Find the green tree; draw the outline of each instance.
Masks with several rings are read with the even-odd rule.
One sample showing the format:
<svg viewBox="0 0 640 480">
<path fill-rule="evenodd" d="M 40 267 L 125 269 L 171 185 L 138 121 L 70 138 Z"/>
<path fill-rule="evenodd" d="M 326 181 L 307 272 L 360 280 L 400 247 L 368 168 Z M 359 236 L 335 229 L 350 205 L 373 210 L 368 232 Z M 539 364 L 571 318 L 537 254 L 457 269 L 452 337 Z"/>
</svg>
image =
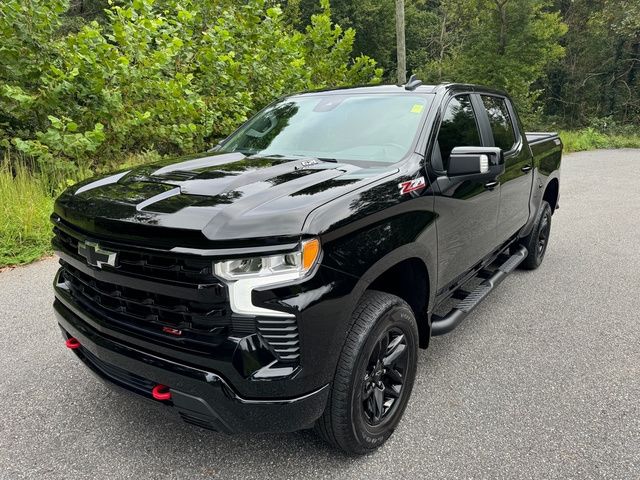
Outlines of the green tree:
<svg viewBox="0 0 640 480">
<path fill-rule="evenodd" d="M 558 122 L 572 127 L 592 124 L 601 129 L 607 129 L 619 124 L 640 124 L 640 0 L 611 1 L 563 0 L 556 3 L 569 27 L 565 41 L 566 57 L 551 68 L 548 77 L 549 94 L 547 98 L 546 109 Z"/>
<path fill-rule="evenodd" d="M 321 13 L 313 14 L 311 18 L 311 24 L 306 27 L 303 40 L 305 60 L 305 64 L 311 74 L 308 84 L 311 88 L 325 87 L 333 85 L 350 85 L 362 83 L 375 83 L 379 81 L 383 70 L 375 67 L 377 62 L 367 56 L 361 54 L 354 58 L 352 63 L 350 60 L 356 35 L 356 31 L 352 28 L 343 29 L 338 25 L 332 23 L 329 0 L 321 0 L 320 4 L 322 9 Z"/>
<path fill-rule="evenodd" d="M 396 60 L 395 55 L 395 25 L 394 21 L 395 11 L 394 0 L 361 0 L 357 2 L 349 0 L 331 0 L 332 17 L 336 23 L 346 28 L 351 28 L 357 32 L 354 39 L 352 52 L 354 56 L 365 55 L 376 59 L 385 72 L 387 80 L 395 77 Z M 293 8 L 298 13 L 299 19 L 296 25 L 299 30 L 304 31 L 305 27 L 311 23 L 313 15 L 321 13 L 323 8 L 316 0 L 284 0 L 285 9 Z"/>
<path fill-rule="evenodd" d="M 0 5 L 0 29 L 5 34 L 0 41 L 0 51 L 5 66 L 0 87 L 0 117 L 3 121 L 2 148 L 13 148 L 37 159 L 43 169 L 53 168 L 89 170 L 125 153 L 151 149 L 163 153 L 181 153 L 202 150 L 237 127 L 253 112 L 284 93 L 306 89 L 378 81 L 381 73 L 372 59 L 363 56 L 351 57 L 355 33 L 352 29 L 343 29 L 331 21 L 329 3 L 325 1 L 304 32 L 290 30 L 280 8 L 264 0 L 200 2 L 196 0 L 137 0 L 111 5 L 99 19 L 80 22 L 75 30 L 67 28 L 68 2 L 37 0 L 24 3 L 12 0 Z M 21 27 L 23 22 L 32 23 L 25 33 Z"/>
<path fill-rule="evenodd" d="M 543 103 L 541 96 L 545 88 L 549 87 L 548 74 L 560 65 L 565 51 L 562 37 L 568 32 L 559 7 L 548 0 L 405 0 L 407 59 L 408 70 L 427 82 L 455 81 L 480 83 L 508 90 L 515 97 L 519 107 L 530 119 L 540 114 L 540 106 L 545 103 L 549 92 L 545 92 Z M 332 11 L 338 23 L 354 27 L 358 33 L 354 43 L 354 52 L 363 53 L 377 59 L 385 70 L 387 82 L 395 82 L 395 33 L 394 2 L 387 0 L 365 0 L 358 2 L 343 0 L 332 0 Z M 299 24 L 304 25 L 318 9 L 313 0 L 294 0 L 300 16 Z M 584 0 L 561 0 L 570 5 L 578 3 L 598 3 Z M 629 4 L 640 0 L 628 0 L 619 10 L 627 9 Z M 577 29 L 573 35 L 580 36 L 584 30 Z M 562 72 L 566 71 L 566 66 L 562 65 Z"/>
<path fill-rule="evenodd" d="M 38 91 L 42 83 L 42 76 L 56 56 L 56 50 L 52 42 L 56 39 L 57 33 L 62 24 L 61 17 L 68 7 L 68 0 L 33 0 L 27 3 L 17 0 L 4 0 L 0 5 L 0 140 L 4 140 L 5 147 L 7 138 L 37 129 L 46 123 L 47 117 L 40 112 L 41 104 L 38 98 Z"/>
<path fill-rule="evenodd" d="M 441 4 L 441 32 L 445 32 L 435 44 L 440 45 L 439 53 L 430 63 L 426 70 L 418 69 L 426 78 L 440 77 L 462 82 L 478 83 L 506 90 L 515 98 L 521 110 L 529 114 L 535 111 L 536 101 L 542 92 L 535 84 L 544 78 L 548 67 L 564 55 L 564 50 L 559 41 L 568 29 L 557 12 L 551 11 L 549 2 L 542 0 L 471 0 L 463 2 L 454 2 L 446 7 Z M 444 22 L 446 18 L 455 18 L 454 24 Z"/>
</svg>

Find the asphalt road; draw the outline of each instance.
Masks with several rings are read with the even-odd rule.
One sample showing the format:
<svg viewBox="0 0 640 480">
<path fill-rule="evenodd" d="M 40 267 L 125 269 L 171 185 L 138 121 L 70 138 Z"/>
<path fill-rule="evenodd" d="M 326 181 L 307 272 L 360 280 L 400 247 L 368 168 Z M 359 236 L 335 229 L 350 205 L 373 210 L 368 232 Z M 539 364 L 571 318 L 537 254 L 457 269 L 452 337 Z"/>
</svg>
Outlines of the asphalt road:
<svg viewBox="0 0 640 480">
<path fill-rule="evenodd" d="M 52 312 L 51 282 L 57 263 L 51 259 L 0 274 L 0 477 L 4 479 L 109 478 L 269 478 L 551 478 L 640 479 L 640 149 L 572 154 L 563 159 L 560 209 L 553 218 L 552 237 L 545 263 L 535 272 L 514 272 L 454 333 L 434 339 L 430 349 L 420 354 L 417 382 L 404 419 L 390 441 L 379 452 L 360 458 L 348 458 L 324 446 L 312 433 L 227 436 L 190 427 L 153 410 L 146 403 L 112 392 L 94 378 L 63 345 Z"/>
</svg>

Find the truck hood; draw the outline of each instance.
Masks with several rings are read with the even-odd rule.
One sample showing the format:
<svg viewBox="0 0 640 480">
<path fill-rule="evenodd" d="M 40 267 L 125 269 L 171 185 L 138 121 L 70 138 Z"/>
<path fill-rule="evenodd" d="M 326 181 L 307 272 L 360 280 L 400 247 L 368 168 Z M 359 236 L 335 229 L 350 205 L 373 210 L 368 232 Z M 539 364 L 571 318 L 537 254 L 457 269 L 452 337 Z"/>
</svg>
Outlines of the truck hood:
<svg viewBox="0 0 640 480">
<path fill-rule="evenodd" d="M 201 240 L 222 241 L 298 236 L 303 233 L 320 233 L 303 231 L 305 220 L 311 211 L 336 198 L 397 172 L 395 168 L 362 168 L 351 164 L 327 162 L 309 158 L 248 157 L 240 153 L 210 153 L 205 155 L 147 165 L 101 178 L 86 181 L 67 190 L 56 202 L 55 213 L 64 220 L 90 233 L 103 234 L 125 232 L 131 238 L 147 239 L 152 242 L 167 233 L 169 237 L 182 238 L 186 241 L 173 243 L 198 243 L 198 236 Z M 186 235 L 169 234 L 168 229 L 182 231 Z"/>
</svg>

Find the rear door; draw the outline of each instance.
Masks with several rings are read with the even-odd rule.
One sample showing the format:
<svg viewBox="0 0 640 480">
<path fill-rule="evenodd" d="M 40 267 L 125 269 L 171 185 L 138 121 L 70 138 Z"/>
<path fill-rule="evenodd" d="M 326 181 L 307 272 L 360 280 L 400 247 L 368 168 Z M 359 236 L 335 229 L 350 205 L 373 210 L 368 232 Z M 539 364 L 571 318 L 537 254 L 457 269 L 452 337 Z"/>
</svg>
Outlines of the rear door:
<svg viewBox="0 0 640 480">
<path fill-rule="evenodd" d="M 491 131 L 490 145 L 500 147 L 504 153 L 505 171 L 499 178 L 501 195 L 496 234 L 496 245 L 501 244 L 515 234 L 522 227 L 526 224 L 529 217 L 529 201 L 532 184 L 532 160 L 531 155 L 520 133 L 513 108 L 508 99 L 502 96 L 490 94 L 480 94 L 482 109 Z"/>
<path fill-rule="evenodd" d="M 431 166 L 437 174 L 434 191 L 438 245 L 438 287 L 443 288 L 453 283 L 496 247 L 496 228 L 500 191 L 499 187 L 489 185 L 482 181 L 446 175 L 452 148 L 466 146 L 486 146 L 487 128 L 480 128 L 476 112 L 483 107 L 473 94 L 458 94 L 451 98 L 443 109 L 442 118 L 435 144 L 430 156 Z"/>
</svg>

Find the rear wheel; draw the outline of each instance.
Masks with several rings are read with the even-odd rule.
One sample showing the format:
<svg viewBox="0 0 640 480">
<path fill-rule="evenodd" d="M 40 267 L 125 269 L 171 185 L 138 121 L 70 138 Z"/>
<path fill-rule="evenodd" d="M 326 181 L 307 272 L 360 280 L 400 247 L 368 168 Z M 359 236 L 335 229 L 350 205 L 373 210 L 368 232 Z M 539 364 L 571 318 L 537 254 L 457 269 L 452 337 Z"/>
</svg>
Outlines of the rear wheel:
<svg viewBox="0 0 640 480">
<path fill-rule="evenodd" d="M 316 430 L 328 442 L 348 453 L 363 454 L 380 447 L 391 435 L 401 419 L 412 389 L 416 370 L 418 338 L 417 325 L 411 308 L 400 298 L 383 292 L 367 291 L 353 314 L 353 325 L 347 337 L 339 360 L 326 410 L 316 425 Z"/>
<path fill-rule="evenodd" d="M 528 255 L 521 264 L 521 267 L 530 270 L 538 268 L 544 259 L 550 236 L 552 212 L 549 204 L 544 200 L 541 205 L 538 217 L 532 230 L 528 236 L 522 239 L 521 243 L 528 249 Z"/>
</svg>

